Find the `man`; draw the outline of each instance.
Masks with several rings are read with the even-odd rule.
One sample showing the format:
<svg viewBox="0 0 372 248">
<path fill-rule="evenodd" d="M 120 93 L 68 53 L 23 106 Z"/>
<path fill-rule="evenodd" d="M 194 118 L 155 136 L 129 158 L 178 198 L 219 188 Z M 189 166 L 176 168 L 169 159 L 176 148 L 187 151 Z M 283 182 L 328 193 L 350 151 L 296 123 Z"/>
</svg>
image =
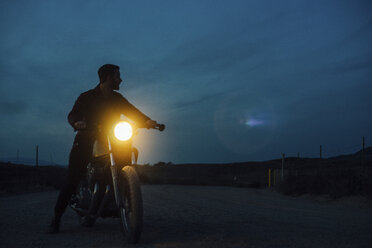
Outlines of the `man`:
<svg viewBox="0 0 372 248">
<path fill-rule="evenodd" d="M 119 93 L 114 90 L 119 90 L 119 86 L 122 81 L 120 77 L 119 66 L 108 64 L 104 64 L 98 71 L 100 82 L 97 87 L 81 94 L 76 101 L 71 111 L 68 116 L 68 121 L 77 133 L 70 153 L 67 180 L 59 195 L 55 206 L 53 219 L 51 223 L 48 227 L 47 233 L 58 233 L 59 231 L 61 217 L 65 210 L 72 195 L 75 191 L 82 177 L 85 173 L 87 165 L 91 159 L 93 143 L 94 143 L 97 126 L 104 126 L 112 123 L 113 119 L 120 117 L 120 114 L 123 114 L 134 121 L 149 127 L 155 126 L 157 123 L 145 115 L 131 104 Z"/>
</svg>

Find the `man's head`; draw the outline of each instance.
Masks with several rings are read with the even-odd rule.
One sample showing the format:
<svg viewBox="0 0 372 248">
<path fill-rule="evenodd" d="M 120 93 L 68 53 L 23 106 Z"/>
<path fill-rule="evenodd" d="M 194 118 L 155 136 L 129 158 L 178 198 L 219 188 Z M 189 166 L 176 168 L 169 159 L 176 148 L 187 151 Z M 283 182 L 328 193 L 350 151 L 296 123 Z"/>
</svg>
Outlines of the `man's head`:
<svg viewBox="0 0 372 248">
<path fill-rule="evenodd" d="M 99 68 L 98 73 L 100 81 L 100 84 L 107 84 L 111 88 L 114 90 L 119 90 L 119 86 L 122 81 L 122 80 L 120 77 L 120 67 L 116 65 L 110 64 L 105 64 Z"/>
</svg>

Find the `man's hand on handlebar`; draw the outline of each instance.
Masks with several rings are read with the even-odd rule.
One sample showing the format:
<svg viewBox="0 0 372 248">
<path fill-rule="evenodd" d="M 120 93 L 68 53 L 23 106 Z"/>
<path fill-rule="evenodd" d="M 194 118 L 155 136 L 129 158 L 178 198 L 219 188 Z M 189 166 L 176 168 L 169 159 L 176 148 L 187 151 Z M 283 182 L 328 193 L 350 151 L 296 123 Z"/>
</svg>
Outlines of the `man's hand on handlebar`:
<svg viewBox="0 0 372 248">
<path fill-rule="evenodd" d="M 150 119 L 148 120 L 147 120 L 145 124 L 147 129 L 154 128 L 156 127 L 157 123 L 156 121 Z"/>
<path fill-rule="evenodd" d="M 86 122 L 84 121 L 78 121 L 74 123 L 74 126 L 75 130 L 82 130 L 86 128 Z"/>
<path fill-rule="evenodd" d="M 163 124 L 159 124 L 155 121 L 150 119 L 151 120 L 146 121 L 146 123 L 145 124 L 147 129 L 153 128 L 154 129 L 158 129 L 159 131 L 163 131 L 165 129 L 165 125 Z"/>
</svg>

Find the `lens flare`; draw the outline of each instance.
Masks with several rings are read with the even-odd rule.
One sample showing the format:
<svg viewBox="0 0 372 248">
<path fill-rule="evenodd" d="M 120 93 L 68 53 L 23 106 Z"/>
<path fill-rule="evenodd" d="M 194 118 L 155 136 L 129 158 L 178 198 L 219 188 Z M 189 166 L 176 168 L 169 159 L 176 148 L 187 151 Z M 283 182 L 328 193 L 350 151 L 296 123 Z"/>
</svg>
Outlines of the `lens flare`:
<svg viewBox="0 0 372 248">
<path fill-rule="evenodd" d="M 248 89 L 239 89 L 225 94 L 220 100 L 216 107 L 216 111 L 214 113 L 214 118 L 215 132 L 220 142 L 232 152 L 245 156 L 252 156 L 252 158 L 263 152 L 266 152 L 266 148 L 270 146 L 277 136 L 280 131 L 277 124 L 277 118 L 275 109 L 275 105 L 273 105 L 270 98 L 250 92 Z"/>
<path fill-rule="evenodd" d="M 133 132 L 133 130 L 131 126 L 128 122 L 122 121 L 124 122 L 120 122 L 115 126 L 114 131 L 115 137 L 120 140 L 123 141 L 129 140 L 132 136 Z"/>
<path fill-rule="evenodd" d="M 262 120 L 255 119 L 253 118 L 249 118 L 251 119 L 247 120 L 245 124 L 250 127 L 252 127 L 264 125 L 264 121 Z"/>
</svg>

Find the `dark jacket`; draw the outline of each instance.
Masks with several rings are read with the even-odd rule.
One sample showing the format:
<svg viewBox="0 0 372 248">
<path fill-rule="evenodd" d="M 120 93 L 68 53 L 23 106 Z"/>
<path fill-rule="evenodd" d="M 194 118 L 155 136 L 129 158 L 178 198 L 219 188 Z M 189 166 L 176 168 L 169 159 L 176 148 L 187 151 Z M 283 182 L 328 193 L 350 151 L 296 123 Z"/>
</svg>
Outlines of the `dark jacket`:
<svg viewBox="0 0 372 248">
<path fill-rule="evenodd" d="M 68 116 L 68 121 L 75 130 L 74 123 L 78 121 L 85 121 L 87 125 L 87 130 L 94 130 L 98 125 L 108 127 L 116 121 L 120 119 L 120 115 L 123 114 L 130 119 L 139 124 L 144 124 L 149 118 L 135 107 L 126 99 L 121 94 L 114 91 L 113 97 L 105 98 L 98 85 L 97 87 L 81 94 L 76 101 L 71 111 Z"/>
</svg>

